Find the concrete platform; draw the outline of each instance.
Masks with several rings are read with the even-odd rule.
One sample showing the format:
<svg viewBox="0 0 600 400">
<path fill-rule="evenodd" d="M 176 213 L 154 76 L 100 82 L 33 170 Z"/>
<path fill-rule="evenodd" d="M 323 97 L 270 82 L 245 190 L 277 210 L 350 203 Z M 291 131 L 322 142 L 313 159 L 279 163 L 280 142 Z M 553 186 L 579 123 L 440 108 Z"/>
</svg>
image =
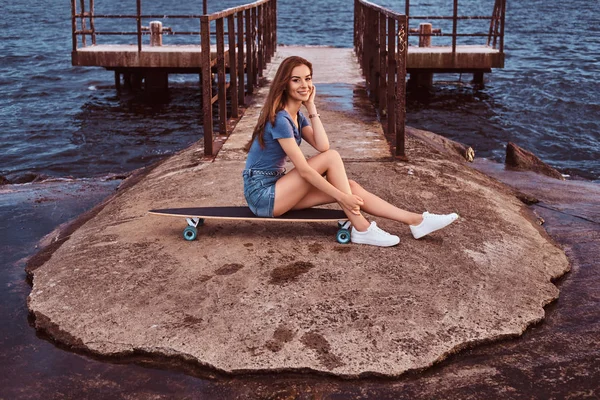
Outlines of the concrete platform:
<svg viewBox="0 0 600 400">
<path fill-rule="evenodd" d="M 439 72 L 455 70 L 490 70 L 493 68 L 504 68 L 504 54 L 498 50 L 488 46 L 472 45 L 456 46 L 456 54 L 452 54 L 452 46 L 441 46 L 423 47 L 409 46 L 407 60 L 407 72 L 411 72 L 414 70 L 433 70 L 430 72 Z"/>
<path fill-rule="evenodd" d="M 150 169 L 139 182 L 123 189 L 80 225 L 36 270 L 32 265 L 33 287 L 27 304 L 35 317 L 35 326 L 70 348 L 121 359 L 137 354 L 148 354 L 197 368 L 232 373 L 259 371 L 310 371 L 349 377 L 372 375 L 395 376 L 430 366 L 463 348 L 522 334 L 529 325 L 544 319 L 544 306 L 558 297 L 558 289 L 550 282 L 570 269 L 564 252 L 555 246 L 510 188 L 410 136 L 407 142 L 408 163 L 394 162 L 372 109 L 366 108 L 356 63 L 350 49 L 280 47 L 266 75 L 271 78 L 278 63 L 288 54 L 302 55 L 314 62 L 319 111 L 334 145 L 347 160 L 348 175 L 387 200 L 412 211 L 457 212 L 462 216 L 453 226 L 417 241 L 412 239 L 406 226 L 377 218 L 380 226 L 401 236 L 400 246 L 389 248 L 337 244 L 332 236 L 336 228 L 327 224 L 262 224 L 258 222 L 206 224 L 197 242 L 186 242 L 180 237 L 185 222 L 146 214 L 150 208 L 225 205 L 243 205 L 241 174 L 245 158 L 241 148 L 249 138 L 267 90 L 262 88 L 214 162 L 203 161 L 201 145 L 196 144 Z M 53 244 L 58 233 L 49 236 L 45 243 Z"/>
<path fill-rule="evenodd" d="M 146 45 L 140 53 L 136 45 L 95 45 L 79 48 L 72 53 L 72 66 L 100 66 L 106 68 L 201 68 L 201 49 L 199 45 L 166 45 L 153 47 Z M 455 57 L 450 46 L 441 46 L 423 47 L 409 46 L 408 51 L 407 67 L 408 71 L 415 69 L 452 69 L 487 70 L 493 68 L 502 68 L 504 64 L 504 55 L 497 50 L 487 46 L 468 46 L 457 46 Z M 216 45 L 211 45 L 211 60 L 216 63 Z M 225 50 L 225 55 L 229 54 L 227 44 Z"/>
<path fill-rule="evenodd" d="M 168 45 L 151 47 L 147 45 L 139 53 L 137 45 L 95 45 L 80 48 L 72 52 L 72 65 L 77 66 L 98 66 L 106 68 L 192 68 L 199 69 L 201 66 L 201 49 L 200 45 Z M 216 45 L 211 45 L 211 58 L 213 65 L 216 61 L 217 54 Z M 228 46 L 225 46 L 226 63 L 227 62 Z"/>
</svg>

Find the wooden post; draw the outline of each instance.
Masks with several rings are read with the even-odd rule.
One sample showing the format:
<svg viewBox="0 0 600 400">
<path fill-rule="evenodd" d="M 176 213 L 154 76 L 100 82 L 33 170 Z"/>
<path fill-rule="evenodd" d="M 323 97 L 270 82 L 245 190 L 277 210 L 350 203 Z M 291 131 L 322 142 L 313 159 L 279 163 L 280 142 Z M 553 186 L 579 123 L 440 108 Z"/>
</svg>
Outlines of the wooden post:
<svg viewBox="0 0 600 400">
<path fill-rule="evenodd" d="M 81 25 L 82 37 L 82 41 L 83 47 L 86 47 L 86 37 L 85 30 L 86 32 L 85 13 L 85 0 L 80 0 L 81 10 Z"/>
<path fill-rule="evenodd" d="M 227 109 L 225 69 L 224 38 L 224 19 L 221 17 L 216 20 L 216 31 L 217 53 L 217 59 L 218 93 L 219 123 L 219 130 L 220 134 L 225 135 L 227 134 Z"/>
<path fill-rule="evenodd" d="M 212 108 L 212 90 L 211 67 L 210 25 L 210 21 L 208 16 L 205 15 L 201 17 L 201 64 L 203 116 L 204 152 L 205 156 L 213 156 L 213 131 Z"/>
<path fill-rule="evenodd" d="M 158 46 L 162 46 L 162 35 L 163 31 L 162 24 L 160 21 L 153 21 L 149 23 L 150 27 L 150 46 L 153 47 Z"/>
<path fill-rule="evenodd" d="M 264 8 L 262 5 L 257 7 L 257 25 L 259 29 L 257 33 L 257 44 L 258 42 L 257 51 L 257 68 L 258 76 L 261 77 L 263 76 L 264 62 L 264 54 L 265 50 L 264 45 L 264 31 L 266 28 L 264 22 Z"/>
<path fill-rule="evenodd" d="M 246 45 L 246 64 L 247 86 L 247 93 L 251 96 L 253 93 L 254 88 L 253 53 L 253 39 L 252 34 L 253 30 L 251 26 L 251 15 L 250 10 L 245 10 L 244 13 L 245 13 Z"/>
<path fill-rule="evenodd" d="M 71 6 L 72 14 L 71 18 L 72 32 L 72 51 L 75 52 L 77 51 L 77 37 L 75 32 L 77 31 L 77 23 L 75 15 L 77 14 L 76 5 L 76 0 L 71 0 Z"/>
<path fill-rule="evenodd" d="M 120 92 L 121 86 L 120 72 L 117 70 L 115 70 L 114 73 L 114 77 L 115 85 L 117 92 Z"/>
<path fill-rule="evenodd" d="M 504 32 L 505 22 L 506 4 L 506 0 L 501 0 L 502 2 L 501 16 L 500 29 L 500 53 L 503 54 L 504 52 Z"/>
<path fill-rule="evenodd" d="M 273 49 L 274 53 L 276 51 L 277 43 L 277 1 L 273 0 L 273 16 L 274 24 L 273 31 L 274 35 L 273 40 Z"/>
<path fill-rule="evenodd" d="M 260 49 L 257 45 L 258 36 L 257 27 L 257 8 L 253 7 L 251 10 L 251 18 L 252 40 L 252 46 L 253 52 L 252 50 L 253 74 L 253 81 L 256 86 L 259 82 L 259 75 L 258 54 Z"/>
<path fill-rule="evenodd" d="M 374 102 L 378 105 L 379 101 L 379 87 L 380 65 L 380 54 L 379 31 L 379 17 L 377 11 L 373 10 L 372 15 L 373 26 L 373 31 L 372 33 L 374 46 L 373 51 L 373 62 L 372 91 L 373 98 Z"/>
<path fill-rule="evenodd" d="M 232 14 L 227 17 L 228 27 L 228 41 L 229 63 L 230 88 L 231 98 L 231 115 L 234 119 L 238 117 L 238 97 L 237 74 L 237 70 L 236 47 L 235 43 L 236 39 L 235 26 L 234 14 Z"/>
<path fill-rule="evenodd" d="M 151 69 L 147 69 L 144 74 L 144 89 L 146 93 L 150 95 L 163 94 L 168 91 L 168 73 L 164 71 Z"/>
<path fill-rule="evenodd" d="M 380 117 L 381 119 L 387 112 L 387 70 L 386 72 L 387 64 L 387 51 L 386 40 L 387 18 L 385 14 L 381 13 L 379 15 L 379 30 L 378 34 L 379 38 L 378 40 L 379 44 L 379 71 L 378 94 L 378 98 Z"/>
<path fill-rule="evenodd" d="M 90 0 L 90 27 L 92 34 L 92 45 L 96 45 L 96 33 L 95 29 L 94 10 L 94 0 Z"/>
<path fill-rule="evenodd" d="M 243 12 L 241 11 L 237 13 L 237 29 L 238 63 L 238 101 L 239 105 L 245 105 L 245 95 L 244 54 L 244 27 Z"/>
<path fill-rule="evenodd" d="M 478 71 L 473 73 L 473 78 L 472 83 L 478 88 L 483 88 L 484 86 L 484 72 L 482 71 Z"/>
<path fill-rule="evenodd" d="M 398 22 L 398 40 L 397 45 L 398 49 L 397 56 L 396 74 L 397 78 L 396 93 L 396 150 L 395 154 L 397 159 L 407 160 L 405 152 L 405 131 L 406 111 L 405 107 L 406 99 L 406 86 L 405 82 L 406 72 L 406 64 L 408 41 L 407 42 L 408 29 L 406 16 L 401 16 Z"/>
<path fill-rule="evenodd" d="M 397 24 L 395 19 L 389 17 L 388 22 L 388 36 L 387 40 L 388 48 L 388 65 L 387 69 L 388 73 L 387 92 L 387 132 L 389 136 L 395 135 L 396 129 L 396 101 L 400 101 L 395 97 L 396 91 L 396 28 Z"/>
<path fill-rule="evenodd" d="M 136 19 L 137 23 L 137 32 L 138 48 L 138 52 L 141 52 L 142 48 L 142 33 L 141 26 L 142 28 L 141 19 L 141 0 L 137 0 L 137 8 L 136 6 L 137 15 Z"/>
<path fill-rule="evenodd" d="M 456 46 L 458 17 L 458 0 L 454 0 L 453 11 L 453 23 L 452 44 L 452 52 L 454 59 L 456 55 Z"/>
</svg>

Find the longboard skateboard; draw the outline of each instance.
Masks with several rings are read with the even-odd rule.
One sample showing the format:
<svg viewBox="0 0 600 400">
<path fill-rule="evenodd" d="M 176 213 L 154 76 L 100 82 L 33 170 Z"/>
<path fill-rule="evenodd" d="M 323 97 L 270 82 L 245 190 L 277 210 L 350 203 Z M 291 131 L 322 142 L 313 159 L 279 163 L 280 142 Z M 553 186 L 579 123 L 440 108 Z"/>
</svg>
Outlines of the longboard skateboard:
<svg viewBox="0 0 600 400">
<path fill-rule="evenodd" d="M 350 224 L 344 212 L 340 210 L 336 210 L 320 208 L 312 208 L 301 210 L 292 210 L 278 217 L 271 218 L 267 217 L 259 217 L 253 214 L 251 210 L 247 207 L 203 207 L 199 208 L 184 208 L 156 209 L 148 211 L 150 214 L 186 218 L 188 226 L 184 229 L 183 234 L 184 239 L 191 241 L 196 239 L 198 234 L 198 227 L 203 225 L 206 219 L 241 220 L 254 220 L 276 222 L 317 222 L 338 221 L 338 230 L 336 236 L 336 240 L 342 244 L 346 244 L 350 242 Z"/>
</svg>

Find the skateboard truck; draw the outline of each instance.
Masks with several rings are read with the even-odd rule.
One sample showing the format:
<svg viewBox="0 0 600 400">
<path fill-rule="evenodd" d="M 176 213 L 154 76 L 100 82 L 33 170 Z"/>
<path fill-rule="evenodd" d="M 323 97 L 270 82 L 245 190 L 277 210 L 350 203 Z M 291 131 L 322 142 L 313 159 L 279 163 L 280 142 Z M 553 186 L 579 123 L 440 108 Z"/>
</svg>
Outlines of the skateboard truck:
<svg viewBox="0 0 600 400">
<path fill-rule="evenodd" d="M 199 218 L 194 217 L 190 218 L 186 218 L 186 221 L 188 225 L 189 226 L 197 228 L 198 226 L 202 226 L 204 224 L 204 220 L 203 218 Z"/>
</svg>

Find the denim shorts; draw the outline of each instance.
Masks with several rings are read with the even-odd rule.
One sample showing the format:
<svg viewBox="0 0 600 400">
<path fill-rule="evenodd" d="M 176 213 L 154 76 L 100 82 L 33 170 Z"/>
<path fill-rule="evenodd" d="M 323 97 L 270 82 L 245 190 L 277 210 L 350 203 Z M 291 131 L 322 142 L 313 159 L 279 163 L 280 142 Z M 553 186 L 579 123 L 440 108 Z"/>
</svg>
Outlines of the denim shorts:
<svg viewBox="0 0 600 400">
<path fill-rule="evenodd" d="M 256 216 L 263 217 L 273 217 L 273 213 L 275 196 L 275 182 L 285 174 L 285 168 L 280 169 L 247 169 L 243 171 L 244 191 L 244 195 L 250 209 Z"/>
</svg>

